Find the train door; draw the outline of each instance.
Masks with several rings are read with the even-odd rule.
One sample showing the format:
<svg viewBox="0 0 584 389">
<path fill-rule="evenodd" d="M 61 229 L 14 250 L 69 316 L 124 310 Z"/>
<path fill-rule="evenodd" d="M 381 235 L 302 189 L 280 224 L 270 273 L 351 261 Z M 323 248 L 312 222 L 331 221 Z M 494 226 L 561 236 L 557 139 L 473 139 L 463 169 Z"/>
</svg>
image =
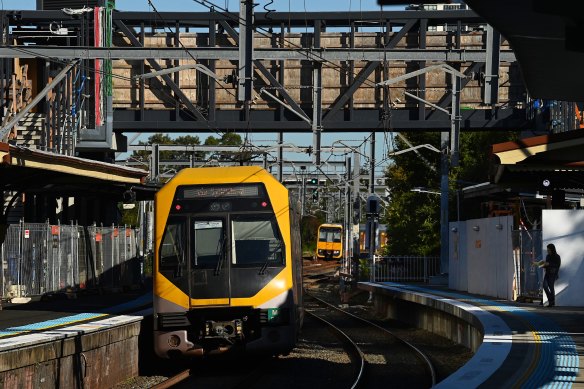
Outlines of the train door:
<svg viewBox="0 0 584 389">
<path fill-rule="evenodd" d="M 205 306 L 209 306 L 209 299 L 216 300 L 216 305 L 225 305 L 230 303 L 230 265 L 228 259 L 227 223 L 225 218 L 213 215 L 206 217 L 191 218 L 191 236 L 189 280 L 189 296 L 194 300 L 206 299 Z"/>
</svg>

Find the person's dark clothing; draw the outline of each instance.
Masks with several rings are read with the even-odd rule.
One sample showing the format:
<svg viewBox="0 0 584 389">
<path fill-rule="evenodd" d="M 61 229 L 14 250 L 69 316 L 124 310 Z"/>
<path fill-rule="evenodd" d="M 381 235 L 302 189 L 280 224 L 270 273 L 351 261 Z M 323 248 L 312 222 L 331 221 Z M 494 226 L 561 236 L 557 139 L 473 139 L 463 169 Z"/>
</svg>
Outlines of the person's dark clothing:
<svg viewBox="0 0 584 389">
<path fill-rule="evenodd" d="M 547 266 L 545 266 L 545 273 L 543 283 L 543 289 L 549 302 L 549 306 L 555 306 L 555 289 L 554 285 L 556 280 L 558 277 L 559 270 L 561 263 L 561 257 L 557 254 L 548 254 L 546 258 Z"/>
</svg>

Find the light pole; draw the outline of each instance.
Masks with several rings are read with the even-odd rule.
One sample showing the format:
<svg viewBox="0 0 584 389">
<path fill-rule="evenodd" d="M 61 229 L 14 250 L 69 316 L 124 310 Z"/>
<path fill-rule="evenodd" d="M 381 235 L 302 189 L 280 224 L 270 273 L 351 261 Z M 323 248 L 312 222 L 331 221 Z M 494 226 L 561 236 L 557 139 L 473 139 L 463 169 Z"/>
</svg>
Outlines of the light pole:
<svg viewBox="0 0 584 389">
<path fill-rule="evenodd" d="M 301 217 L 304 217 L 305 213 L 305 201 L 306 189 L 305 174 L 306 166 L 302 165 L 301 167 L 300 165 L 301 175 L 301 182 L 302 180 L 301 187 L 301 197 L 300 195 L 301 203 Z"/>
<path fill-rule="evenodd" d="M 452 92 L 451 107 L 450 111 L 447 110 L 410 93 L 403 92 L 408 96 L 449 115 L 451 124 L 450 132 L 441 132 L 440 152 L 441 154 L 441 170 L 440 193 L 441 193 L 440 218 L 440 267 L 442 275 L 448 273 L 449 261 L 449 254 L 448 211 L 448 206 L 449 184 L 448 179 L 450 163 L 456 167 L 458 163 L 458 142 L 460 127 L 460 103 L 459 99 L 460 79 L 468 77 L 463 73 L 446 64 L 440 64 L 431 66 L 376 84 L 376 86 L 385 86 L 405 80 L 409 78 L 416 77 L 433 70 L 441 70 L 451 74 L 452 78 Z"/>
</svg>

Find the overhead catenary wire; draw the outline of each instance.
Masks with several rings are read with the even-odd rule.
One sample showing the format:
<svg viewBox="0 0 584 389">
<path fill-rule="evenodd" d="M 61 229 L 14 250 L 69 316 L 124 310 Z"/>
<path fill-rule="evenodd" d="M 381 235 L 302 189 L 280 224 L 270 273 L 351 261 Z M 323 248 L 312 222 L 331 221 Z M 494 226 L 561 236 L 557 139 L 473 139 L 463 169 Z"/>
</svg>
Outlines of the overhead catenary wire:
<svg viewBox="0 0 584 389">
<path fill-rule="evenodd" d="M 292 42 L 285 38 L 282 38 L 284 42 L 288 43 L 289 47 L 294 47 L 306 53 L 308 57 L 312 57 L 312 59 L 316 59 L 324 63 L 330 64 L 332 69 L 342 74 L 343 70 L 340 66 L 324 58 L 317 53 L 314 53 L 309 49 L 300 46 Z M 192 0 L 195 2 L 206 7 L 213 12 L 221 11 L 222 14 L 233 21 L 247 25 L 247 21 L 243 20 L 238 16 L 233 16 L 226 10 L 215 4 L 211 1 L 203 0 Z M 256 32 L 265 37 L 271 37 L 271 32 L 259 27 L 253 26 Z M 364 84 L 372 86 L 376 84 L 366 79 L 365 78 Z M 378 165 L 387 161 L 387 159 L 383 159 Z M 305 16 L 305 23 L 307 29 L 307 21 Z M 289 22 L 289 30 L 290 28 L 290 20 Z M 306 16 L 306 8 L 305 10 L 305 14 Z"/>
<path fill-rule="evenodd" d="M 307 59 L 317 60 L 321 62 L 329 65 L 329 67 L 340 74 L 345 74 L 346 72 L 342 67 L 327 59 L 318 53 L 313 51 L 309 48 L 303 47 L 283 37 L 283 41 L 289 45 L 288 47 L 296 49 L 303 53 L 307 56 Z M 247 22 L 238 16 L 234 16 L 225 9 L 215 4 L 211 1 L 205 0 L 192 0 L 195 2 L 205 7 L 214 12 L 218 9 L 222 12 L 219 12 L 233 21 L 243 24 L 247 26 Z M 264 28 L 260 27 L 252 26 L 257 33 L 266 38 L 270 38 L 272 34 Z M 376 86 L 374 82 L 365 79 L 363 83 L 369 86 Z"/>
<path fill-rule="evenodd" d="M 119 79 L 127 81 L 132 81 L 132 78 L 117 74 L 113 74 L 104 70 L 97 70 L 89 65 L 78 65 L 80 69 L 82 69 L 90 72 L 102 74 L 106 75 L 110 75 L 112 78 Z M 54 58 L 47 56 L 43 56 L 47 59 L 53 62 L 58 63 L 64 64 L 65 62 L 56 58 Z M 162 90 L 160 92 L 169 99 L 173 99 L 173 95 L 166 91 Z M 189 117 L 196 118 L 188 109 L 184 111 Z M 180 103 L 181 109 L 185 108 L 183 103 Z M 26 52 L 26 49 L 21 49 L 22 52 Z M 216 130 L 214 131 L 218 134 L 222 134 Z M 157 10 L 154 11 L 160 15 Z M 169 28 L 168 25 L 164 27 Z M 182 44 L 179 39 L 180 44 Z M 151 1 L 148 2 L 151 3 Z"/>
</svg>

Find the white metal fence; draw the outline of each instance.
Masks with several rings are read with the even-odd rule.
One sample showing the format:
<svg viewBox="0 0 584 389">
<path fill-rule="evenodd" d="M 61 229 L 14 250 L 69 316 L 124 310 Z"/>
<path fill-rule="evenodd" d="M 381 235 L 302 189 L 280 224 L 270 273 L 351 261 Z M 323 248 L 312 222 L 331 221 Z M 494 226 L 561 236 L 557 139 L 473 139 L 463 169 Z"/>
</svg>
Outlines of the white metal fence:
<svg viewBox="0 0 584 389">
<path fill-rule="evenodd" d="M 121 287 L 139 283 L 141 279 L 139 258 L 137 249 L 138 235 L 135 229 L 116 226 L 107 227 L 68 225 L 54 225 L 38 223 L 21 223 L 8 226 L 5 240 L 0 251 L 0 297 L 7 298 L 29 296 L 72 289 L 82 289 L 100 287 Z"/>
<path fill-rule="evenodd" d="M 374 256 L 373 261 L 373 265 L 370 270 L 371 274 L 371 278 L 373 282 L 428 282 L 429 278 L 440 274 L 440 257 L 410 256 Z"/>
</svg>

